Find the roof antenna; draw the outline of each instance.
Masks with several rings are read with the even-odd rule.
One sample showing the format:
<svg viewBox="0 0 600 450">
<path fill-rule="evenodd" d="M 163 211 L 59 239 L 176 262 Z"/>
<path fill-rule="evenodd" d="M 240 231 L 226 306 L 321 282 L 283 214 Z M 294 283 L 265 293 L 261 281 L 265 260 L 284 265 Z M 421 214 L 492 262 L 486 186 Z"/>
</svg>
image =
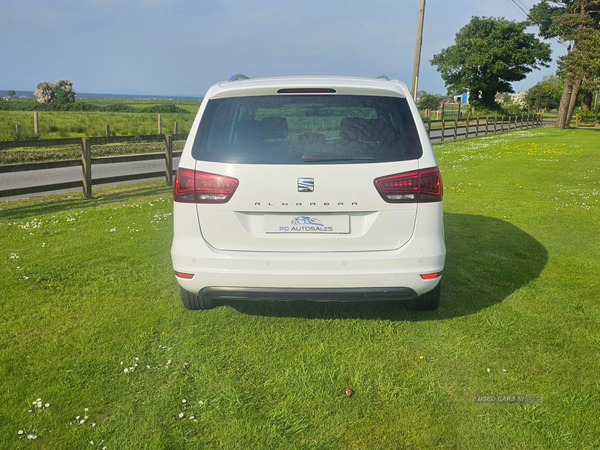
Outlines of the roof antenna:
<svg viewBox="0 0 600 450">
<path fill-rule="evenodd" d="M 233 81 L 246 80 L 251 78 L 243 74 L 239 74 L 239 73 L 230 77 L 228 81 Z"/>
<path fill-rule="evenodd" d="M 389 77 L 384 73 L 382 73 L 376 78 L 379 79 L 383 79 L 387 81 L 389 81 Z"/>
</svg>

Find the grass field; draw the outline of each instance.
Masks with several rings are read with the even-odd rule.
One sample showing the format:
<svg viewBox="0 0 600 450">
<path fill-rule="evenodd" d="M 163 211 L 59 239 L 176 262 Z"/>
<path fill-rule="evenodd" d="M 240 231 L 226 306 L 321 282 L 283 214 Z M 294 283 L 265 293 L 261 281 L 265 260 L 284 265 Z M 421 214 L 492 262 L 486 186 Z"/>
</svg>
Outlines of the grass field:
<svg viewBox="0 0 600 450">
<path fill-rule="evenodd" d="M 165 99 L 104 99 L 99 98 L 95 99 L 84 99 L 80 100 L 94 105 L 103 106 L 109 106 L 116 103 L 127 105 L 140 110 L 152 106 L 173 105 L 185 109 L 194 114 L 198 111 L 201 101 L 200 99 L 178 99 L 171 100 Z"/>
<path fill-rule="evenodd" d="M 81 201 L 79 193 L 0 202 L 2 302 L 0 308 L 0 448 L 92 448 L 363 449 L 432 448 L 591 449 L 600 447 L 600 304 L 600 204 L 600 131 L 538 129 L 435 146 L 445 185 L 445 218 L 448 255 L 439 311 L 412 313 L 395 304 L 231 304 L 206 312 L 184 311 L 171 269 L 169 253 L 172 225 L 170 190 L 158 182 L 95 190 L 95 200 Z M 475 394 L 542 394 L 541 404 L 475 404 Z M 355 392 L 350 398 L 343 395 L 345 385 Z"/>
<path fill-rule="evenodd" d="M 55 112 L 41 111 L 39 114 L 40 138 L 46 139 L 72 137 L 82 137 L 105 136 L 105 125 L 109 124 L 111 128 L 111 135 L 140 135 L 157 133 L 157 114 L 151 113 L 88 112 Z M 21 124 L 22 134 L 25 138 L 34 138 L 33 111 L 0 111 L 0 140 L 13 140 L 17 124 Z M 162 125 L 164 133 L 173 133 L 174 123 L 178 122 L 179 133 L 188 133 L 195 116 L 194 114 L 162 114 Z"/>
<path fill-rule="evenodd" d="M 137 111 L 156 106 L 165 106 L 174 105 L 180 108 L 185 109 L 192 113 L 196 113 L 201 103 L 201 99 L 183 98 L 172 99 L 162 98 L 147 99 L 133 98 L 117 99 L 119 98 L 78 98 L 76 104 L 85 104 L 103 108 L 124 105 L 132 108 Z M 38 104 L 36 98 L 14 98 L 9 100 L 5 100 L 10 107 L 9 109 L 27 111 L 32 110 Z"/>
</svg>

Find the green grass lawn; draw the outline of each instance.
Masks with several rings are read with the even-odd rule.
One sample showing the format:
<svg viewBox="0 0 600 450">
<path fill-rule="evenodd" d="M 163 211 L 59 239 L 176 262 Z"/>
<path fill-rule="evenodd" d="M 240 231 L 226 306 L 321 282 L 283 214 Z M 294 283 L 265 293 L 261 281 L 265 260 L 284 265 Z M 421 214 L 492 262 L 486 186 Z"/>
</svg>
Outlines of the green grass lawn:
<svg viewBox="0 0 600 450">
<path fill-rule="evenodd" d="M 0 448 L 74 449 L 79 448 L 136 449 L 144 448 L 321 449 L 437 448 L 584 449 L 600 448 L 600 237 L 600 131 L 537 129 L 434 146 L 446 185 L 444 203 L 448 256 L 439 311 L 412 313 L 395 304 L 297 304 L 233 303 L 205 312 L 184 311 L 170 264 L 169 250 L 172 233 L 171 194 L 161 181 L 95 190 L 96 199 L 84 202 L 79 193 L 0 202 L 1 293 L 0 320 Z M 475 394 L 542 394 L 541 404 L 475 404 Z M 347 385 L 355 392 L 350 398 L 343 394 Z M 39 397 L 42 408 L 32 405 Z"/>
</svg>

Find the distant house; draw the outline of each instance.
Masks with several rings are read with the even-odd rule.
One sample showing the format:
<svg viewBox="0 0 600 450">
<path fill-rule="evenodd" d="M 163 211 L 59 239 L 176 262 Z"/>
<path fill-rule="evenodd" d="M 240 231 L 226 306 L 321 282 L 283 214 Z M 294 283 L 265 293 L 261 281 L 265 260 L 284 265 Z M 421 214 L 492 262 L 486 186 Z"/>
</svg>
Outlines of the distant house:
<svg viewBox="0 0 600 450">
<path fill-rule="evenodd" d="M 469 91 L 462 93 L 454 96 L 453 99 L 456 102 L 464 104 L 469 104 Z"/>
<path fill-rule="evenodd" d="M 518 95 L 518 93 L 497 93 L 495 97 L 495 101 L 498 103 L 504 103 L 504 98 L 507 94 L 510 97 L 511 101 L 515 101 Z"/>
</svg>

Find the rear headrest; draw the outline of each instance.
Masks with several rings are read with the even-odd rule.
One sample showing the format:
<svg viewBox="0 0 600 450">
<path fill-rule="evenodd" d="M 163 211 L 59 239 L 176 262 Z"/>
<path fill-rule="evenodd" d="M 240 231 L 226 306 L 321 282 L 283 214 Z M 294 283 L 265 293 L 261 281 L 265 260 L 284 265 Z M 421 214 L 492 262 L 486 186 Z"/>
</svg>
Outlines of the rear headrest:
<svg viewBox="0 0 600 450">
<path fill-rule="evenodd" d="M 382 119 L 367 119 L 367 124 L 366 135 L 363 141 L 370 142 L 388 143 L 393 137 L 393 131 L 391 125 Z"/>
<path fill-rule="evenodd" d="M 255 120 L 248 120 L 244 121 L 241 121 L 236 124 L 235 129 L 237 136 L 236 142 L 239 144 L 249 144 L 258 143 L 262 142 L 261 131 L 260 133 L 261 123 Z"/>
<path fill-rule="evenodd" d="M 304 147 L 322 147 L 326 145 L 326 136 L 320 133 L 307 132 L 302 134 L 297 137 L 298 144 Z"/>
<path fill-rule="evenodd" d="M 353 140 L 363 140 L 366 131 L 367 125 L 366 119 L 358 117 L 348 117 L 341 120 L 340 125 L 340 130 L 339 134 L 342 141 Z"/>
<path fill-rule="evenodd" d="M 261 121 L 261 125 L 262 137 L 265 139 L 286 139 L 288 136 L 288 126 L 287 119 L 284 117 L 268 116 L 270 117 L 264 117 Z"/>
</svg>

